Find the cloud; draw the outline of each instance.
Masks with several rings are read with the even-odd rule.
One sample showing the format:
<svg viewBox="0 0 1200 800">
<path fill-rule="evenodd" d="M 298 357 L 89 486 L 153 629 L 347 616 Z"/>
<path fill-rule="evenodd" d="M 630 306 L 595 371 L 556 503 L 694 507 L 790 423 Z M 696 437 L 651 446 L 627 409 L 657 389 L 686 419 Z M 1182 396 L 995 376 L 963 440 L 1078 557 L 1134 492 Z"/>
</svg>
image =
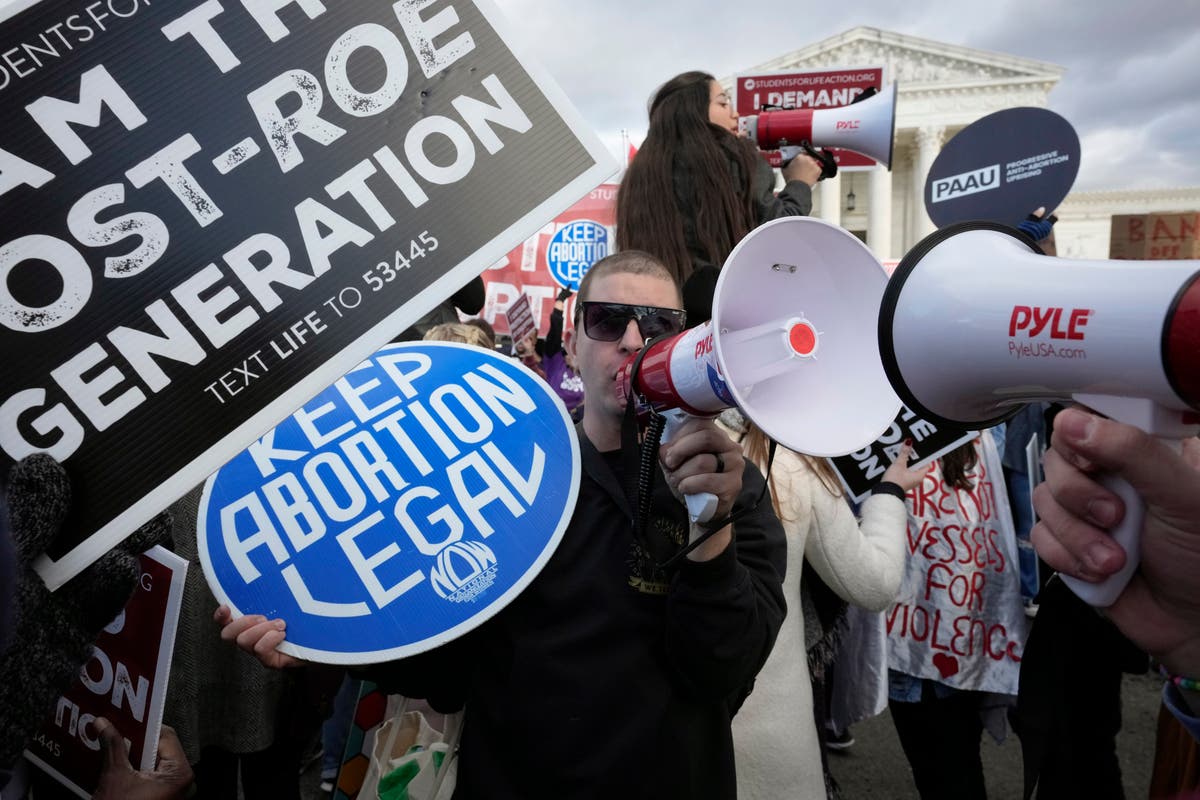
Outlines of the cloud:
<svg viewBox="0 0 1200 800">
<path fill-rule="evenodd" d="M 1191 0 L 1144 0 L 1135 7 L 1115 0 L 1044 0 L 1034 5 L 1003 0 L 988 3 L 939 0 L 917 4 L 878 0 L 793 6 L 754 6 L 710 0 L 574 0 L 569 4 L 549 4 L 541 0 L 496 0 L 498 6 L 617 156 L 622 156 L 620 130 L 628 130 L 636 144 L 645 135 L 647 102 L 654 89 L 671 76 L 688 69 L 703 69 L 723 78 L 860 25 L 1061 65 L 1067 72 L 1049 96 L 1049 107 L 1069 119 L 1080 135 L 1083 150 L 1077 190 L 1200 185 L 1200 104 L 1191 85 L 1200 70 L 1200 4 Z"/>
</svg>

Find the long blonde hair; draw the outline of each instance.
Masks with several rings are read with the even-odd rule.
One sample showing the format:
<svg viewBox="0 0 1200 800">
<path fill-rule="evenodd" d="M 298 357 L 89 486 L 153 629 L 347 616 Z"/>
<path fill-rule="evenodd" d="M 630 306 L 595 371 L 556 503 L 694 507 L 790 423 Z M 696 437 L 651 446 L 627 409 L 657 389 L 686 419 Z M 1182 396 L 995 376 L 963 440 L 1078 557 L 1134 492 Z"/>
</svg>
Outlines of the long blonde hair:
<svg viewBox="0 0 1200 800">
<path fill-rule="evenodd" d="M 745 430 L 740 439 L 747 458 L 763 472 L 767 472 L 770 438 L 752 422 L 747 419 L 745 423 Z M 840 497 L 842 493 L 841 485 L 832 467 L 826 459 L 813 457 L 802 453 L 795 453 L 816 476 L 822 485 L 833 497 Z M 781 508 L 774 473 L 766 475 L 776 515 L 782 520 L 785 518 Z"/>
</svg>

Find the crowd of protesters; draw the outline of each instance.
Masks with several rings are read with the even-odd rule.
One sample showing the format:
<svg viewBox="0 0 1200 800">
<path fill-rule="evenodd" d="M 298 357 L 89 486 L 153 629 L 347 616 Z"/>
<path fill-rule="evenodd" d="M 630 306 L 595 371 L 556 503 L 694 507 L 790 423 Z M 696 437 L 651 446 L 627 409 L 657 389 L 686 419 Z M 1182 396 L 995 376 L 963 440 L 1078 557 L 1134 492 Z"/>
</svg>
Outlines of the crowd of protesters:
<svg viewBox="0 0 1200 800">
<path fill-rule="evenodd" d="M 912 776 L 921 798 L 983 799 L 987 793 L 978 749 L 984 729 L 998 736 L 1009 723 L 1022 742 L 1027 797 L 1122 797 L 1114 751 L 1121 672 L 1157 668 L 1164 675 L 1162 792 L 1183 795 L 1200 785 L 1195 756 L 1200 723 L 1200 444 L 1189 439 L 1179 453 L 1136 429 L 1075 409 L 1034 407 L 1015 425 L 986 432 L 914 470 L 905 443 L 866 502 L 855 509 L 827 462 L 782 449 L 772 459 L 764 434 L 736 411 L 717 421 L 693 417 L 658 453 L 658 481 L 645 504 L 630 494 L 629 416 L 615 388 L 617 369 L 651 339 L 708 319 L 720 266 L 739 240 L 767 219 L 808 213 L 821 165 L 804 154 L 782 169 L 782 189 L 760 155 L 740 136 L 725 90 L 707 73 L 689 71 L 662 85 L 649 104 L 649 135 L 622 182 L 617 209 L 619 252 L 594 264 L 577 289 L 558 294 L 547 331 L 506 345 L 509 353 L 544 378 L 578 426 L 584 474 L 578 502 L 559 550 L 518 599 L 476 630 L 425 654 L 350 671 L 301 661 L 275 649 L 286 637 L 285 620 L 233 615 L 215 599 L 199 569 L 196 542 L 198 488 L 56 593 L 47 592 L 31 567 L 69 518 L 72 499 L 66 471 L 45 454 L 23 459 L 10 476 L 1 551 L 0 798 L 23 797 L 35 775 L 20 753 L 137 581 L 135 554 L 161 542 L 190 561 L 156 769 L 136 771 L 120 734 L 107 719 L 93 723 L 106 757 L 97 798 L 299 798 L 298 775 L 313 752 L 323 750 L 322 787 L 333 790 L 362 678 L 390 692 L 426 701 L 429 714 L 462 714 L 454 798 L 612 797 L 817 798 L 838 796 L 824 750 L 847 742 L 845 727 L 829 724 L 847 695 L 873 714 L 888 706 Z M 939 555 L 934 539 L 922 540 L 933 496 L 942 529 L 973 530 L 987 513 L 999 532 L 962 561 L 966 603 L 976 619 L 1003 620 L 1008 654 L 972 671 L 948 650 L 905 637 Z M 1114 605 L 1097 614 L 1064 589 L 1055 571 L 1095 582 L 1118 570 L 1127 556 L 1104 532 L 1125 514 L 1124 503 L 1096 480 L 1101 470 L 1125 477 L 1146 501 L 1141 567 Z M 496 350 L 496 333 L 481 318 L 481 283 L 474 281 L 399 338 L 453 341 Z M 680 500 L 701 491 L 718 498 L 712 523 L 691 521 Z M 1035 437 L 1048 447 L 1041 486 L 1016 456 Z M 868 643 L 831 678 L 851 638 Z M 1039 212 L 1023 227 L 1036 240 L 1050 233 Z M 991 647 L 991 631 L 976 641 L 967 622 L 968 646 Z"/>
</svg>

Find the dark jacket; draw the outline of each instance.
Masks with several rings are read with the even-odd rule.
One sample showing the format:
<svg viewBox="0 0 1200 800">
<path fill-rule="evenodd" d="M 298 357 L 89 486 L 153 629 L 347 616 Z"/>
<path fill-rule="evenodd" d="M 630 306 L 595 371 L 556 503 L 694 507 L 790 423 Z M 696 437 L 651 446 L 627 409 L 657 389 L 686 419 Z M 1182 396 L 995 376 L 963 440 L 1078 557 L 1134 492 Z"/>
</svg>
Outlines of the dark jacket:
<svg viewBox="0 0 1200 800">
<path fill-rule="evenodd" d="M 784 534 L 768 499 L 735 524 L 735 541 L 723 555 L 707 563 L 684 562 L 671 576 L 656 572 L 633 539 L 630 509 L 609 455 L 599 454 L 579 429 L 584 471 L 575 513 L 559 547 L 539 576 L 501 613 L 465 637 L 429 653 L 369 670 L 386 690 L 427 698 L 445 710 L 466 703 L 455 800 L 553 798 L 735 798 L 736 789 L 730 719 L 771 649 L 786 611 L 781 586 L 786 560 Z M 659 476 L 650 526 L 652 534 L 686 542 L 686 513 Z M 762 475 L 748 463 L 740 503 L 753 502 L 763 485 Z"/>
<path fill-rule="evenodd" d="M 481 277 L 477 276 L 445 300 L 432 309 L 411 326 L 403 331 L 392 340 L 397 342 L 421 340 L 429 330 L 439 324 L 459 322 L 458 310 L 469 315 L 480 314 L 486 301 L 486 287 Z"/>
</svg>

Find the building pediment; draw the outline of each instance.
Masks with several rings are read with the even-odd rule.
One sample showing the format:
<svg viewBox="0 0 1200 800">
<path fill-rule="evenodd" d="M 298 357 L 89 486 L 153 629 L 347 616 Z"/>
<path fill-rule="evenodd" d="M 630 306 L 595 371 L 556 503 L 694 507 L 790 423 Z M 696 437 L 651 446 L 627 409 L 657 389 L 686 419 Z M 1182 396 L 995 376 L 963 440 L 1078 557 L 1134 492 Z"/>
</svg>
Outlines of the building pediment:
<svg viewBox="0 0 1200 800">
<path fill-rule="evenodd" d="M 888 81 L 900 83 L 901 89 L 914 89 L 922 85 L 992 85 L 1040 83 L 1055 84 L 1065 71 L 1063 67 L 1044 62 L 943 43 L 868 27 L 858 27 L 755 66 L 740 70 L 740 74 L 832 67 L 884 65 Z"/>
</svg>

